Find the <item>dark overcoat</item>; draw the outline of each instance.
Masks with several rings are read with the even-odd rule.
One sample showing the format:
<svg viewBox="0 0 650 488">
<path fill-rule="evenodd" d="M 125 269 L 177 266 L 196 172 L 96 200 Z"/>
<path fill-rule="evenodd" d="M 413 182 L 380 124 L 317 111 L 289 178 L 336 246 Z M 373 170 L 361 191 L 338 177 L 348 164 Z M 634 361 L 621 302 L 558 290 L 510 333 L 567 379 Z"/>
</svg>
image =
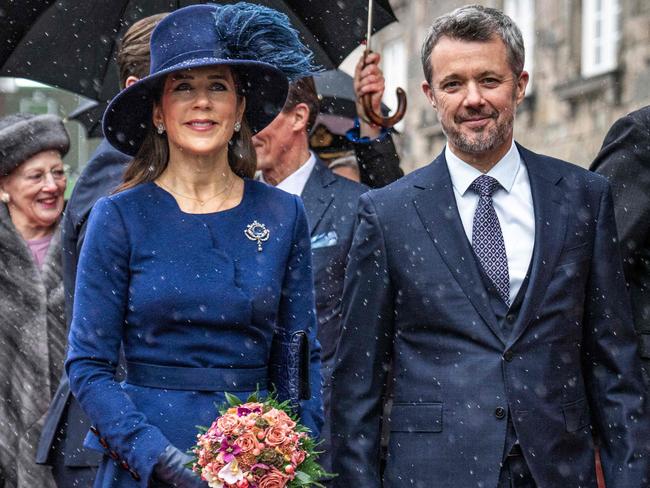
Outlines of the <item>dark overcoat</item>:
<svg viewBox="0 0 650 488">
<path fill-rule="evenodd" d="M 612 187 L 617 226 L 623 260 L 624 270 L 631 294 L 634 320 L 640 343 L 640 351 L 646 376 L 646 382 L 650 385 L 650 106 L 646 106 L 619 119 L 611 128 L 605 138 L 601 149 L 590 169 L 607 177 Z"/>
</svg>

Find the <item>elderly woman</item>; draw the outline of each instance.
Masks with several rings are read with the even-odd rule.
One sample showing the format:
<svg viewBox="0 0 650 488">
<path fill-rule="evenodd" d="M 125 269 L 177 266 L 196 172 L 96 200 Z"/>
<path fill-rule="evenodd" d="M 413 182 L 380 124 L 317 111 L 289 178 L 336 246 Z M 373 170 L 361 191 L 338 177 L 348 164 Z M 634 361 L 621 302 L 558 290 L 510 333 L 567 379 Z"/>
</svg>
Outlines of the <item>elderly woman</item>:
<svg viewBox="0 0 650 488">
<path fill-rule="evenodd" d="M 63 295 L 60 236 L 58 225 L 64 204 L 63 198 L 66 182 L 62 159 L 69 149 L 69 138 L 60 119 L 52 115 L 14 114 L 0 119 L 0 269 L 0 487 L 11 488 L 54 487 L 49 468 L 35 465 L 34 458 L 43 418 L 56 388 L 63 364 L 65 345 L 65 326 L 63 314 Z"/>
<path fill-rule="evenodd" d="M 110 103 L 103 121 L 106 138 L 120 151 L 135 156 L 126 171 L 124 183 L 115 194 L 99 200 L 92 211 L 79 264 L 66 367 L 73 392 L 95 426 L 85 444 L 105 453 L 94 487 L 208 486 L 186 467 L 186 451 L 196 442 L 197 425 L 211 425 L 228 391 L 243 398 L 258 388 L 263 395 L 272 385 L 289 400 L 303 400 L 299 414 L 317 437 L 323 419 L 308 227 L 300 198 L 252 180 L 256 163 L 250 135 L 270 123 L 284 105 L 288 87 L 287 76 L 300 77 L 312 73 L 311 57 L 284 15 L 267 8 L 242 3 L 234 5 L 198 5 L 176 10 L 160 22 L 151 35 L 151 74 L 123 91 Z M 310 341 L 311 357 L 304 355 L 311 373 L 311 398 L 298 385 L 307 383 L 294 366 Z M 121 347 L 125 353 L 127 376 L 122 384 L 113 379 Z"/>
</svg>

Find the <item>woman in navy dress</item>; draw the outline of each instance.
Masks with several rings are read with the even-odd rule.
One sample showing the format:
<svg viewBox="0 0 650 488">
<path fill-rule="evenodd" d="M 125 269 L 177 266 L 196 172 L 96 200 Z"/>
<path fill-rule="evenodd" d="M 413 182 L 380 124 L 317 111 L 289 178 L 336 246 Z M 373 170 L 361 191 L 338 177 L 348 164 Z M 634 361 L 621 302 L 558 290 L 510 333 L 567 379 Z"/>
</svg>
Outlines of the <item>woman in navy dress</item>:
<svg viewBox="0 0 650 488">
<path fill-rule="evenodd" d="M 200 5 L 177 10 L 161 21 L 151 36 L 151 74 L 119 94 L 108 107 L 104 120 L 104 134 L 118 150 L 134 156 L 119 192 L 99 201 L 93 209 L 80 259 L 66 367 L 73 392 L 95 426 L 85 443 L 106 453 L 95 483 L 95 487 L 208 486 L 184 465 L 189 458 L 183 453 L 195 443 L 198 425 L 210 425 L 227 391 L 244 398 L 257 389 L 268 392 L 273 337 L 289 340 L 303 334 L 310 342 L 311 399 L 300 403 L 300 417 L 317 437 L 322 420 L 319 362 L 307 221 L 299 198 L 250 179 L 256 166 L 250 135 L 266 126 L 281 109 L 287 94 L 287 80 L 312 73 L 311 54 L 301 43 L 285 16 L 267 8 L 242 3 L 228 6 Z M 298 381 L 293 363 L 278 365 L 290 385 L 276 384 L 280 392 Z M 128 377 L 121 383 L 113 378 L 123 348 Z M 280 360 L 296 360 L 281 353 Z"/>
</svg>

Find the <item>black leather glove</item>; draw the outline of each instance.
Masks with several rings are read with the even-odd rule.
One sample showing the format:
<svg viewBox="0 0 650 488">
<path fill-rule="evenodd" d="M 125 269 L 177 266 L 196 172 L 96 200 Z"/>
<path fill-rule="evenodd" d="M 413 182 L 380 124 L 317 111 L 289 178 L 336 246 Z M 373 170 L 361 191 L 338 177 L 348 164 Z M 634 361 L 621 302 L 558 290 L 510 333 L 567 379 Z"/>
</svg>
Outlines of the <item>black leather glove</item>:
<svg viewBox="0 0 650 488">
<path fill-rule="evenodd" d="M 192 458 L 175 447 L 170 444 L 165 449 L 159 457 L 154 469 L 154 477 L 159 481 L 176 488 L 208 488 L 208 484 L 190 469 L 185 466 L 190 462 Z"/>
</svg>

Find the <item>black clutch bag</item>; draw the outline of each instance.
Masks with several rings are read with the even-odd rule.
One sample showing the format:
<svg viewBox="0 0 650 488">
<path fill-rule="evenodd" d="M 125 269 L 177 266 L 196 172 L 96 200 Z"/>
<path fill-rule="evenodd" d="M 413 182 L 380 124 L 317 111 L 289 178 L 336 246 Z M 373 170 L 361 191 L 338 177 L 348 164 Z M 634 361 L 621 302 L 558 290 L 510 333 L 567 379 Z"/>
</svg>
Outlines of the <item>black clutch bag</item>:
<svg viewBox="0 0 650 488">
<path fill-rule="evenodd" d="M 310 360 L 309 342 L 306 331 L 299 331 L 289 335 L 279 332 L 275 333 L 271 349 L 269 376 L 271 387 L 275 388 L 278 400 L 283 401 L 289 400 L 294 408 L 298 406 L 301 400 L 307 400 L 311 398 L 309 370 Z"/>
</svg>

